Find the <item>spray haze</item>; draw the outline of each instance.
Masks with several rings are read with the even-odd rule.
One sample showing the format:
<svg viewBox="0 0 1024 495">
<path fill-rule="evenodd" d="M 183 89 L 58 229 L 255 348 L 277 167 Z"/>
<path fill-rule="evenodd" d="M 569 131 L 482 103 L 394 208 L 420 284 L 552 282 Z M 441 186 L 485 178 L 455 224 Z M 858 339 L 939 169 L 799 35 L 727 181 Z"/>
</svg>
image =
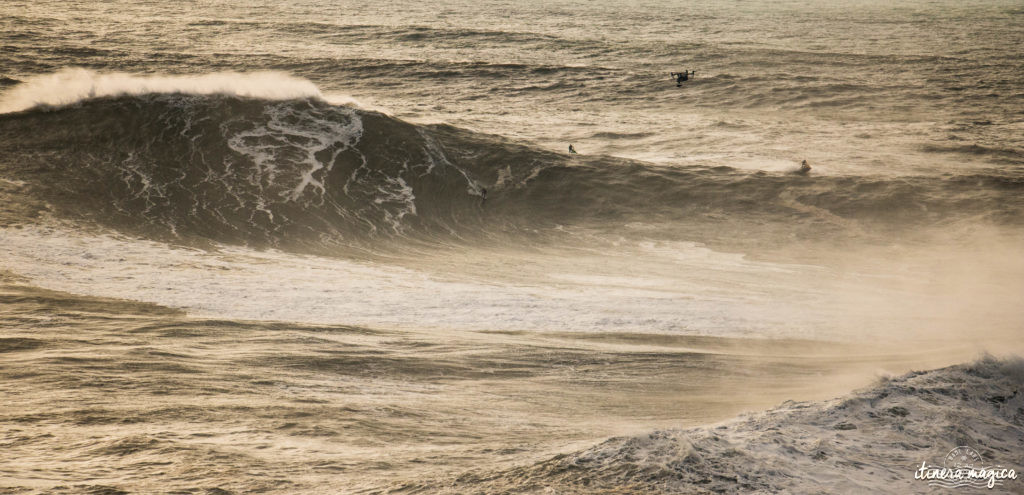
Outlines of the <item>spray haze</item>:
<svg viewBox="0 0 1024 495">
<path fill-rule="evenodd" d="M 1 492 L 460 493 L 858 492 L 926 492 L 912 475 L 956 446 L 973 445 L 992 464 L 1013 464 L 1024 449 L 1019 390 L 1024 294 L 1024 158 L 1020 8 L 1011 1 L 723 2 L 518 2 L 513 10 L 491 2 L 380 0 L 371 9 L 348 2 L 208 2 L 183 8 L 172 1 L 37 1 L 0 6 L 0 294 Z M 668 74 L 696 70 L 680 87 Z"/>
</svg>

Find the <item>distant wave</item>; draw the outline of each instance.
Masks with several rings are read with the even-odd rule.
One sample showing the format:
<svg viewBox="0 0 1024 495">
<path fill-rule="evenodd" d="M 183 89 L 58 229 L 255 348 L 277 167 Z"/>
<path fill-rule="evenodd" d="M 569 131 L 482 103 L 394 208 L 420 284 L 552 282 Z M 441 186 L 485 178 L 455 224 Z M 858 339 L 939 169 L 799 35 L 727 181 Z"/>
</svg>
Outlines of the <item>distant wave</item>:
<svg viewBox="0 0 1024 495">
<path fill-rule="evenodd" d="M 499 79 L 506 81 L 510 78 L 519 78 L 526 74 L 537 76 L 547 76 L 543 84 L 535 87 L 549 86 L 553 89 L 559 89 L 568 83 L 567 78 L 573 81 L 588 80 L 614 75 L 617 70 L 601 67 L 596 67 L 565 65 L 535 65 L 473 61 L 436 61 L 366 58 L 345 59 L 341 67 L 359 77 L 369 77 L 387 74 L 401 73 L 405 79 L 412 78 L 430 81 L 442 81 L 454 77 L 461 77 L 479 79 Z M 337 67 L 336 61 L 330 63 Z"/>
<path fill-rule="evenodd" d="M 958 153 L 962 154 L 986 156 L 1010 163 L 1015 163 L 1024 164 L 1024 151 L 1019 149 L 992 147 L 976 144 L 952 145 L 944 145 L 930 144 L 922 146 L 923 151 L 931 153 Z"/>
<path fill-rule="evenodd" d="M 496 30 L 453 28 L 441 28 L 426 26 L 416 26 L 397 29 L 381 26 L 390 31 L 390 35 L 401 41 L 412 41 L 429 40 L 435 42 L 446 40 L 450 40 L 460 43 L 464 43 L 470 39 L 482 41 L 506 43 L 521 43 L 546 41 L 548 42 L 563 41 L 563 38 L 543 34 L 519 31 Z"/>
<path fill-rule="evenodd" d="M 358 39 L 367 37 L 391 39 L 397 42 L 411 42 L 430 41 L 434 43 L 452 42 L 465 43 L 467 39 L 481 42 L 504 43 L 511 44 L 529 42 L 568 42 L 569 40 L 555 36 L 527 31 L 428 26 L 424 25 L 398 26 L 387 24 L 351 24 L 324 22 L 301 23 L 287 22 L 262 22 L 256 23 L 262 27 L 292 34 L 322 37 L 350 37 Z M 228 20 L 210 20 L 193 23 L 197 25 L 249 25 L 254 23 L 250 21 Z"/>
<path fill-rule="evenodd" d="M 603 131 L 594 133 L 589 137 L 596 139 L 637 139 L 654 136 L 656 133 L 646 132 L 637 132 L 633 133 L 619 132 L 611 132 Z"/>
</svg>

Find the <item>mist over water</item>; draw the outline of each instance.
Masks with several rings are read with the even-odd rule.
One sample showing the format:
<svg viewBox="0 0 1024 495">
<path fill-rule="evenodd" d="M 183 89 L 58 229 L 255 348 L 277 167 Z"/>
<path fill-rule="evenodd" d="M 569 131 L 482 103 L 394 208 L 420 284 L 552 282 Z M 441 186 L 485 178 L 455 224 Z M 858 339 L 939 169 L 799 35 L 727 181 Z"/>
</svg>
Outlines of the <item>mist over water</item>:
<svg viewBox="0 0 1024 495">
<path fill-rule="evenodd" d="M 695 460 L 674 433 L 583 450 L 610 436 L 703 425 L 782 402 L 836 397 L 883 375 L 963 363 L 986 351 L 1002 356 L 1020 351 L 1024 278 L 1024 70 L 1020 6 L 1013 2 L 738 2 L 576 2 L 478 3 L 445 1 L 416 4 L 329 2 L 178 4 L 162 2 L 10 2 L 0 8 L 0 151 L 0 370 L 11 405 L 0 411 L 1 439 L 23 460 L 0 465 L 13 490 L 122 490 L 331 491 L 377 493 L 389 490 L 528 492 L 546 484 L 588 493 L 582 477 L 564 476 L 554 454 L 578 451 L 580 473 L 600 464 L 607 489 L 641 493 L 705 486 L 678 473 Z M 956 423 L 975 432 L 944 440 L 911 428 L 888 442 L 942 455 L 947 442 L 984 440 L 990 426 L 1016 417 L 973 406 Z M 935 371 L 930 383 L 979 380 L 981 406 L 1015 386 L 1019 377 L 991 359 L 969 370 Z M 802 428 L 836 415 L 823 405 L 821 417 L 782 411 L 777 427 L 824 442 L 827 435 Z M 747 485 L 769 491 L 821 489 L 818 485 L 790 486 L 763 472 Z M 899 387 L 890 406 L 925 415 L 916 395 Z M 1013 440 L 983 454 L 1010 463 Z M 680 88 L 668 75 L 685 68 L 698 72 Z M 736 442 L 765 438 L 740 425 Z M 851 479 L 857 489 L 884 489 L 883 485 Z M 46 389 L 63 398 L 55 404 L 35 391 Z"/>
</svg>

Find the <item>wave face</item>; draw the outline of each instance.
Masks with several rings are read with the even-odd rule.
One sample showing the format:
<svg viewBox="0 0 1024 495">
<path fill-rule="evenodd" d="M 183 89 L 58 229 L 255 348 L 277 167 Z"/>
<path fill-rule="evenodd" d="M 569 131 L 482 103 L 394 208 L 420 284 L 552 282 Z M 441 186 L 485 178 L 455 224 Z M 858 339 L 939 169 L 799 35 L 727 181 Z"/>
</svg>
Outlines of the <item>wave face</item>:
<svg viewBox="0 0 1024 495">
<path fill-rule="evenodd" d="M 286 247 L 363 246 L 396 239 L 446 242 L 487 237 L 541 237 L 569 226 L 611 232 L 625 225 L 646 225 L 645 235 L 703 241 L 736 237 L 737 230 L 753 236 L 820 236 L 823 231 L 843 236 L 888 235 L 912 224 L 919 228 L 969 221 L 1019 224 L 1024 208 L 1024 178 L 1012 171 L 917 177 L 803 176 L 791 173 L 752 173 L 728 167 L 661 167 L 608 157 L 571 157 L 448 126 L 417 126 L 379 113 L 326 103 L 318 98 L 270 100 L 219 94 L 163 93 L 92 98 L 64 107 L 46 107 L 0 116 L 0 131 L 4 132 L 3 176 L 28 184 L 29 194 L 56 207 L 61 214 L 160 239 L 197 240 Z"/>
<path fill-rule="evenodd" d="M 34 111 L 4 118 L 5 131 L 15 134 L 23 152 L 13 161 L 19 173 L 27 173 L 44 198 L 72 215 L 98 219 L 101 223 L 161 237 L 187 236 L 250 244 L 275 244 L 285 239 L 346 239 L 442 228 L 446 222 L 459 223 L 454 213 L 480 201 L 478 186 L 468 174 L 444 162 L 443 153 L 415 127 L 380 115 L 306 99 L 279 102 L 220 95 L 153 94 L 92 100 L 67 108 Z M 445 201 L 441 192 L 454 191 Z M 414 189 L 423 195 L 417 202 Z M 427 200 L 432 191 L 437 197 Z"/>
</svg>

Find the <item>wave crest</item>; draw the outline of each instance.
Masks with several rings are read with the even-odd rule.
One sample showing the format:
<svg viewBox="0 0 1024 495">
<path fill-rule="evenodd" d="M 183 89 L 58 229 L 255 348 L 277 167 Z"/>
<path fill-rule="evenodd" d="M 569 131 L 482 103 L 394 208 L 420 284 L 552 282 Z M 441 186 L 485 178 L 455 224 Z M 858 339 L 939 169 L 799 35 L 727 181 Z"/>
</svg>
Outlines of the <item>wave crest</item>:
<svg viewBox="0 0 1024 495">
<path fill-rule="evenodd" d="M 140 75 L 125 73 L 99 73 L 88 69 L 70 68 L 51 74 L 33 76 L 7 91 L 0 100 L 0 113 L 8 113 L 26 110 L 39 106 L 59 106 L 73 104 L 87 99 L 96 98 L 161 93 L 205 95 L 215 94 L 275 100 L 322 97 L 318 88 L 310 81 L 280 72 L 269 71 L 246 73 L 226 72 L 197 75 Z"/>
</svg>

